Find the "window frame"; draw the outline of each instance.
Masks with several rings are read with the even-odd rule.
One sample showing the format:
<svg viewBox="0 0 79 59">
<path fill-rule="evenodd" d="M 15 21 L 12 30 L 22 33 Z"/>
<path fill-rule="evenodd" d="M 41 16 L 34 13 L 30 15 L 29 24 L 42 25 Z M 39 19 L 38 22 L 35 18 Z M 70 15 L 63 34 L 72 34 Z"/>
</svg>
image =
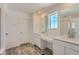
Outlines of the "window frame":
<svg viewBox="0 0 79 59">
<path fill-rule="evenodd" d="M 55 14 L 59 15 L 58 14 L 57 10 L 56 12 L 52 12 L 48 14 L 48 29 L 50 30 L 54 29 L 52 30 L 57 30 L 59 28 L 59 24 L 57 28 L 51 28 L 51 18 L 50 20 L 51 16 L 51 15 Z M 57 17 L 58 21 L 58 25 L 59 23 L 59 16 Z"/>
</svg>

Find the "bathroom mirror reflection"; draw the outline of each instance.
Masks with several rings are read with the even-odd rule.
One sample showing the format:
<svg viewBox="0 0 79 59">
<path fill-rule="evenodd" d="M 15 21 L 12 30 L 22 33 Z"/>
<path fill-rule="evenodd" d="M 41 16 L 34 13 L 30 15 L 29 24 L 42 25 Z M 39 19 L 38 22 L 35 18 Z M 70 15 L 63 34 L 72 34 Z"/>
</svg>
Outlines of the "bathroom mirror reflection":
<svg viewBox="0 0 79 59">
<path fill-rule="evenodd" d="M 79 37 L 79 5 L 75 5 L 77 6 L 72 6 L 71 8 L 67 8 L 63 10 L 60 10 L 60 27 L 61 35 L 66 35 L 66 34 L 70 37 L 72 38 L 77 37 Z"/>
</svg>

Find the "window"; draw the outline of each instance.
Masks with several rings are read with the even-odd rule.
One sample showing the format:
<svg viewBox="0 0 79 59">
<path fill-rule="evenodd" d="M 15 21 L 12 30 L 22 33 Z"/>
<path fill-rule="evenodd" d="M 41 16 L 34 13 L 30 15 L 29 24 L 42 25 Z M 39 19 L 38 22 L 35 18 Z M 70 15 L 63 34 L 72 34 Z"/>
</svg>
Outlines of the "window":
<svg viewBox="0 0 79 59">
<path fill-rule="evenodd" d="M 48 28 L 51 29 L 57 29 L 58 27 L 58 13 L 56 12 L 57 13 L 53 13 L 49 15 L 49 21 Z"/>
</svg>

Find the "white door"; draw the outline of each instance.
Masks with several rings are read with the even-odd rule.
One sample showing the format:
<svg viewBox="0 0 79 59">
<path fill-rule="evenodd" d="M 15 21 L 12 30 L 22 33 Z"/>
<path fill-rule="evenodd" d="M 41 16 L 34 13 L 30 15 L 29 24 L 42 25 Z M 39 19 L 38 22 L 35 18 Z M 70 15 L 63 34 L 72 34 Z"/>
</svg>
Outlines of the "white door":
<svg viewBox="0 0 79 59">
<path fill-rule="evenodd" d="M 14 46 L 18 45 L 19 42 L 20 44 L 20 19 L 18 22 L 19 17 L 18 19 L 18 16 L 14 17 L 16 16 L 12 13 L 11 15 L 11 13 L 9 14 L 8 12 L 7 17 L 7 18 L 5 22 L 6 22 L 6 34 L 5 32 L 6 36 L 6 48 L 16 47 Z"/>
</svg>

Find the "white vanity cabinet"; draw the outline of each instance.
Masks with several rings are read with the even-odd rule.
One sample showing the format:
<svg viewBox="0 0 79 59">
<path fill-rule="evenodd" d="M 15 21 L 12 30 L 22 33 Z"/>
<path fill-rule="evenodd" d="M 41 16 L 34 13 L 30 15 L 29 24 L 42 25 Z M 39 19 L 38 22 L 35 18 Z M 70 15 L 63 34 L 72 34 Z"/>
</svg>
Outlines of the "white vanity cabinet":
<svg viewBox="0 0 79 59">
<path fill-rule="evenodd" d="M 75 44 L 63 41 L 56 39 L 54 39 L 53 42 L 53 54 L 56 55 L 79 55 L 79 46 Z"/>
<path fill-rule="evenodd" d="M 53 54 L 56 55 L 64 55 L 64 47 L 58 44 L 54 43 L 53 46 Z"/>
<path fill-rule="evenodd" d="M 79 55 L 79 51 L 78 53 L 77 51 L 70 48 L 65 48 L 65 55 Z"/>
</svg>

